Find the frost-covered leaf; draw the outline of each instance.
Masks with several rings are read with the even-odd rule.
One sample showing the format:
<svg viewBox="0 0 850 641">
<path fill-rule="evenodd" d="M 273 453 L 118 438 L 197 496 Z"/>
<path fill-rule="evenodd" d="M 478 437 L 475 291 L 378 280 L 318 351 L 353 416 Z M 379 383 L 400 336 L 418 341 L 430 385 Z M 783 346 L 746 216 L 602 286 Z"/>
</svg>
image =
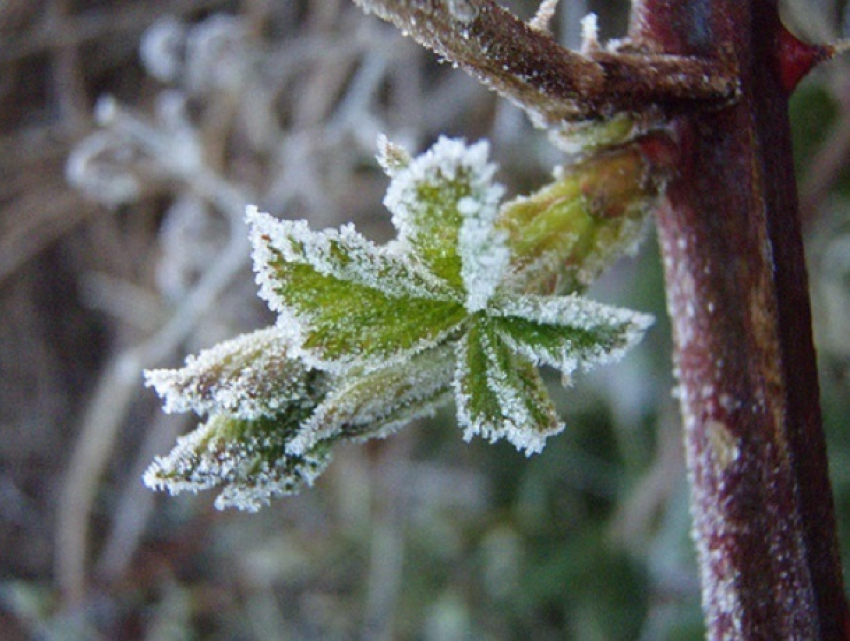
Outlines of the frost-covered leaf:
<svg viewBox="0 0 850 641">
<path fill-rule="evenodd" d="M 298 454 L 307 451 L 320 441 L 339 438 L 361 440 L 385 436 L 417 418 L 431 414 L 436 408 L 450 400 L 450 390 L 455 367 L 453 346 L 449 345 L 427 351 L 395 366 L 348 378 L 326 396 L 287 447 L 288 452 Z"/>
<path fill-rule="evenodd" d="M 404 360 L 414 354 L 435 346 L 453 333 L 466 316 L 463 305 L 416 299 L 392 299 L 377 291 L 320 275 L 307 266 L 279 264 L 277 291 L 287 301 L 288 309 L 280 310 L 279 326 L 296 333 L 300 357 L 309 365 L 339 374 L 352 368 L 373 369 Z"/>
<path fill-rule="evenodd" d="M 291 343 L 278 327 L 270 327 L 221 343 L 194 356 L 188 356 L 184 368 L 152 370 L 145 372 L 147 385 L 154 388 L 163 399 L 165 411 L 179 413 L 193 411 L 199 414 L 226 413 L 237 418 L 250 419 L 278 414 L 292 403 L 302 405 L 321 396 L 324 390 L 326 377 L 322 373 L 310 370 L 289 354 Z"/>
<path fill-rule="evenodd" d="M 557 368 L 567 375 L 579 366 L 587 370 L 594 365 L 617 360 L 632 346 L 637 343 L 653 321 L 652 316 L 606 305 L 574 294 L 560 297 L 519 296 L 498 300 L 488 311 L 494 329 L 511 347 L 536 363 L 543 363 Z"/>
<path fill-rule="evenodd" d="M 414 160 L 401 148 L 382 140 L 379 159 L 392 181 L 385 201 L 400 235 L 383 247 L 366 239 L 350 226 L 313 232 L 304 221 L 282 221 L 252 209 L 248 212 L 260 293 L 279 315 L 276 326 L 229 341 L 188 359 L 184 368 L 147 372 L 148 382 L 164 398 L 166 411 L 194 411 L 211 417 L 193 433 L 181 439 L 170 455 L 156 459 L 145 475 L 147 485 L 175 492 L 222 487 L 216 506 L 255 510 L 276 496 L 293 493 L 323 471 L 334 442 L 384 437 L 413 419 L 430 413 L 454 396 L 465 438 L 506 439 L 528 454 L 541 451 L 547 437 L 563 429 L 536 366 L 551 365 L 566 372 L 617 358 L 638 339 L 652 320 L 647 316 L 590 301 L 575 295 L 628 240 L 643 216 L 647 195 L 640 158 L 624 152 L 588 161 L 533 195 L 498 208 L 503 187 L 493 182 L 495 167 L 487 162 L 487 143 L 470 146 L 443 138 L 429 151 Z M 609 184 L 609 177 L 629 176 L 624 185 Z"/>
<path fill-rule="evenodd" d="M 301 456 L 285 455 L 285 444 L 293 435 L 305 413 L 294 411 L 278 419 L 264 418 L 253 421 L 246 421 L 222 415 L 215 415 L 191 433 L 179 439 L 175 448 L 166 457 L 157 457 L 145 473 L 143 479 L 146 485 L 153 489 L 168 490 L 172 495 L 187 491 L 193 492 L 220 487 L 222 491 L 215 501 L 216 508 L 234 507 L 252 512 L 269 503 L 272 498 L 294 494 L 306 485 L 310 486 L 326 467 L 331 456 L 326 445 L 321 443 Z"/>
<path fill-rule="evenodd" d="M 408 166 L 412 159 L 408 151 L 402 146 L 391 141 L 383 134 L 379 134 L 378 139 L 378 152 L 377 159 L 379 164 L 387 175 L 391 177 Z"/>
<path fill-rule="evenodd" d="M 487 162 L 489 148 L 485 141 L 468 146 L 461 141 L 441 137 L 432 148 L 393 173 L 384 202 L 393 215 L 393 222 L 399 233 L 398 245 L 407 250 L 431 272 L 460 291 L 463 287 L 461 258 L 458 249 L 458 237 L 464 218 L 462 209 L 488 212 L 495 211 L 504 190 L 493 178 L 496 166 Z"/>
<path fill-rule="evenodd" d="M 494 203 L 482 202 L 467 196 L 458 203 L 458 208 L 463 218 L 458 235 L 458 249 L 461 259 L 461 275 L 466 295 L 465 306 L 468 312 L 473 313 L 485 308 L 502 280 L 511 258 L 511 253 L 506 243 L 508 235 L 504 230 L 495 230 L 494 224 L 498 211 Z"/>
<path fill-rule="evenodd" d="M 424 269 L 418 267 L 405 255 L 377 245 L 360 234 L 350 224 L 317 232 L 310 229 L 306 221 L 279 220 L 250 206 L 247 213 L 254 250 L 254 262 L 258 274 L 268 276 L 269 284 L 264 277 L 260 283 L 273 285 L 277 274 L 273 271 L 269 273 L 269 264 L 281 261 L 289 264 L 310 266 L 319 274 L 337 279 L 353 285 L 375 289 L 390 298 L 419 298 L 431 300 L 446 300 L 456 296 L 453 289 Z"/>
<path fill-rule="evenodd" d="M 529 455 L 542 450 L 547 437 L 561 431 L 564 425 L 559 422 L 545 386 L 534 364 L 527 358 L 511 350 L 491 327 L 489 320 L 482 316 L 471 324 L 457 347 L 457 365 L 454 384 L 459 424 L 464 428 L 464 436 L 467 440 L 476 435 L 495 441 L 504 438 Z"/>
<path fill-rule="evenodd" d="M 309 366 L 338 373 L 352 368 L 373 369 L 397 362 L 423 350 L 435 346 L 453 332 L 466 315 L 460 302 L 416 297 L 416 290 L 404 298 L 396 287 L 410 282 L 401 277 L 391 286 L 381 280 L 381 253 L 368 254 L 376 260 L 371 280 L 359 277 L 343 278 L 348 273 L 340 257 L 328 258 L 333 251 L 314 247 L 302 249 L 303 243 L 291 242 L 289 231 L 296 225 L 262 218 L 262 222 L 254 227 L 255 260 L 262 294 L 279 314 L 278 325 L 296 346 L 298 355 Z M 388 258 L 389 279 L 399 276 Z M 361 257 L 355 260 L 359 266 L 368 263 L 369 259 Z M 343 245 L 330 243 L 329 247 L 338 248 Z M 313 234 L 304 228 L 298 233 Z"/>
</svg>

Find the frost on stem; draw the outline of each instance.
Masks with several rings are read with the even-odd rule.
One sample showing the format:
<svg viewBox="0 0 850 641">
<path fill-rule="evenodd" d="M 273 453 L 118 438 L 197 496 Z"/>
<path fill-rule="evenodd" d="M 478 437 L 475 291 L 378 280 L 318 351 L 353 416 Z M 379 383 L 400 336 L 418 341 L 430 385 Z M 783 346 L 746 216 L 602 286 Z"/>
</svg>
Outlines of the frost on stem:
<svg viewBox="0 0 850 641">
<path fill-rule="evenodd" d="M 529 21 L 529 25 L 532 29 L 546 33 L 550 33 L 550 24 L 555 14 L 559 0 L 543 0 L 533 18 Z"/>
<path fill-rule="evenodd" d="M 354 0 L 364 10 L 390 22 L 441 57 L 456 64 L 524 109 L 536 125 L 556 131 L 569 121 L 604 121 L 618 114 L 639 115 L 662 120 L 671 114 L 723 107 L 738 96 L 737 74 L 723 60 L 658 54 L 641 48 L 637 42 L 621 51 L 615 46 L 601 47 L 596 39 L 594 18 L 585 19 L 585 42 L 581 52 L 571 51 L 561 46 L 545 28 L 556 3 L 544 0 L 539 13 L 528 25 L 492 0 Z"/>
<path fill-rule="evenodd" d="M 652 319 L 644 315 L 590 301 L 576 294 L 586 280 L 564 278 L 560 265 L 592 264 L 593 274 L 623 246 L 623 219 L 638 218 L 646 209 L 620 200 L 648 198 L 643 170 L 622 171 L 640 160 L 624 151 L 563 171 L 552 185 L 531 196 L 500 205 L 504 189 L 494 181 L 496 167 L 488 161 L 488 146 L 443 138 L 418 158 L 381 139 L 379 161 L 391 178 L 385 201 L 398 237 L 381 246 L 360 235 L 351 225 L 315 232 L 303 221 L 279 220 L 250 207 L 248 218 L 260 293 L 280 316 L 276 326 L 243 336 L 189 358 L 184 369 L 147 372 L 148 383 L 164 398 L 166 411 L 193 411 L 210 416 L 206 423 L 181 441 L 170 455 L 156 460 L 144 477 L 147 485 L 175 492 L 223 486 L 217 505 L 253 510 L 277 496 L 291 493 L 312 482 L 327 463 L 331 446 L 338 441 L 383 437 L 454 399 L 465 438 L 506 439 L 527 454 L 541 451 L 547 438 L 563 429 L 538 370 L 540 364 L 560 369 L 565 378 L 576 369 L 614 360 L 638 340 Z M 612 163 L 617 175 L 636 184 L 614 187 L 604 178 Z"/>
</svg>

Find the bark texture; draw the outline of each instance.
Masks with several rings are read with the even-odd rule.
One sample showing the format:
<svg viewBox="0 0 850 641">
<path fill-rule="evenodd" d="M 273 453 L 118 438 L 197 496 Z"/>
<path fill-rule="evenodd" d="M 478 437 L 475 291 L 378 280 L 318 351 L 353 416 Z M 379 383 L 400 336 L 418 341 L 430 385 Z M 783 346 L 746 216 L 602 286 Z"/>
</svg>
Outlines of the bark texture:
<svg viewBox="0 0 850 641">
<path fill-rule="evenodd" d="M 668 188 L 667 201 L 657 219 L 664 258 L 669 310 L 673 323 L 694 518 L 694 534 L 700 561 L 708 636 L 712 639 L 847 639 L 847 617 L 821 416 L 806 274 L 791 153 L 787 105 L 789 61 L 783 59 L 783 30 L 774 0 L 644 0 L 633 7 L 632 37 L 668 53 L 716 58 L 739 70 L 742 95 L 735 107 L 683 116 L 673 123 L 681 151 L 680 172 Z"/>
<path fill-rule="evenodd" d="M 656 54 L 650 50 L 631 53 L 627 51 L 611 52 L 592 47 L 582 53 L 570 51 L 556 42 L 549 33 L 523 22 L 492 0 L 354 0 L 363 9 L 391 22 L 425 46 L 461 67 L 526 110 L 539 126 L 558 127 L 567 121 L 607 118 L 619 112 L 658 117 L 692 110 L 695 104 L 714 107 L 727 104 L 736 97 L 737 84 L 730 70 L 720 65 L 721 60 Z"/>
</svg>

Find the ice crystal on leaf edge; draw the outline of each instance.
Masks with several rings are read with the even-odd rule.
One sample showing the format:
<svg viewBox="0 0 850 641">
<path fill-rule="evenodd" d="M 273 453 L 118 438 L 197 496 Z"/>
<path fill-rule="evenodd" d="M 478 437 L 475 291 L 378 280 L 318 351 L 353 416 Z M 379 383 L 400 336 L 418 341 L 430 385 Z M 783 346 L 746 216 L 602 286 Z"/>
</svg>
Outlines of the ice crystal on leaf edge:
<svg viewBox="0 0 850 641">
<path fill-rule="evenodd" d="M 293 493 L 312 482 L 327 465 L 334 442 L 383 437 L 454 399 L 458 421 L 467 440 L 477 434 L 491 441 L 506 439 L 527 455 L 542 451 L 546 438 L 563 430 L 537 366 L 552 366 L 568 376 L 573 370 L 615 360 L 637 341 L 652 321 L 649 316 L 591 301 L 574 293 L 558 296 L 519 292 L 511 287 L 511 240 L 497 225 L 504 188 L 494 181 L 496 166 L 488 162 L 488 145 L 441 138 L 431 149 L 416 158 L 384 139 L 379 140 L 379 162 L 391 178 L 384 204 L 390 210 L 398 238 L 382 246 L 365 238 L 350 225 L 319 231 L 311 230 L 305 221 L 280 220 L 249 206 L 247 215 L 260 294 L 279 315 L 277 325 L 233 339 L 187 359 L 183 369 L 147 371 L 147 383 L 163 398 L 165 411 L 207 414 L 208 420 L 179 442 L 169 455 L 155 459 L 143 478 L 148 487 L 176 492 L 223 487 L 215 505 L 255 511 L 274 497 Z"/>
</svg>

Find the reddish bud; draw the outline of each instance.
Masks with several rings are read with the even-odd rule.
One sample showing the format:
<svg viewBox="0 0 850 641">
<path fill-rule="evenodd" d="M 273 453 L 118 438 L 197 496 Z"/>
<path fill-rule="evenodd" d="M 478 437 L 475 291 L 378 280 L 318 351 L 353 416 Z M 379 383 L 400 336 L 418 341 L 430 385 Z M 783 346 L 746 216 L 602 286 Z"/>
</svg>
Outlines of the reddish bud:
<svg viewBox="0 0 850 641">
<path fill-rule="evenodd" d="M 819 63 L 829 59 L 835 54 L 835 50 L 832 46 L 812 45 L 801 41 L 788 31 L 785 27 L 781 25 L 777 45 L 781 79 L 784 89 L 788 94 L 792 93 L 801 80 Z"/>
<path fill-rule="evenodd" d="M 668 134 L 661 132 L 653 132 L 636 140 L 635 142 L 639 151 L 647 163 L 652 167 L 653 171 L 664 174 L 674 171 L 679 165 L 681 158 L 679 145 Z"/>
</svg>

